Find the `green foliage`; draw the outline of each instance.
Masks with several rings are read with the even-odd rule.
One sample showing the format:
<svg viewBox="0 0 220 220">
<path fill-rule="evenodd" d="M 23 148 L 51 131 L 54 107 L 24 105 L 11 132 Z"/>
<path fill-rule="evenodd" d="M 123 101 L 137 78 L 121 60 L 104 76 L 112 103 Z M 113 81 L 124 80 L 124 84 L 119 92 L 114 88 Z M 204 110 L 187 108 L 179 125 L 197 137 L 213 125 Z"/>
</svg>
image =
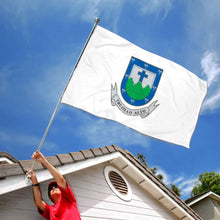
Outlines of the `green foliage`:
<svg viewBox="0 0 220 220">
<path fill-rule="evenodd" d="M 220 175 L 218 173 L 212 172 L 205 172 L 204 174 L 200 174 L 198 179 L 199 180 L 195 182 L 195 187 L 192 189 L 191 196 L 194 196 L 201 193 L 209 190 L 219 195 L 220 195 Z"/>
<path fill-rule="evenodd" d="M 137 157 L 141 163 L 147 167 L 148 167 L 148 165 L 146 161 L 146 157 L 142 154 L 138 153 L 137 156 Z"/>
<path fill-rule="evenodd" d="M 148 96 L 151 90 L 149 86 L 148 84 L 145 88 L 144 87 L 143 89 L 142 84 L 143 83 L 139 82 L 136 84 L 134 84 L 133 79 L 134 78 L 129 78 L 127 81 L 126 88 L 127 94 L 132 98 L 136 100 L 140 100 L 143 99 Z"/>
<path fill-rule="evenodd" d="M 157 167 L 152 167 L 154 168 L 150 168 L 151 172 L 154 174 L 155 174 L 162 182 L 164 178 L 162 174 L 158 174 L 156 175 L 156 174 L 157 172 Z"/>
<path fill-rule="evenodd" d="M 162 182 L 164 178 L 162 174 L 158 173 L 160 174 L 157 174 L 157 167 L 149 168 L 147 162 L 146 163 L 146 158 L 143 154 L 139 153 L 138 152 L 137 157 L 141 163 L 150 169 L 153 174 L 157 176 L 157 178 L 159 178 Z M 175 193 L 177 194 L 175 195 L 181 196 L 180 190 L 176 185 L 172 184 L 170 184 L 171 188 L 171 190 Z"/>
<path fill-rule="evenodd" d="M 162 174 L 157 174 L 157 176 L 162 182 L 164 178 Z"/>
<path fill-rule="evenodd" d="M 151 172 L 154 174 L 156 174 L 157 171 L 157 167 L 152 167 L 154 168 L 150 168 Z"/>
<path fill-rule="evenodd" d="M 180 190 L 176 185 L 172 184 L 170 184 L 171 189 L 176 195 L 180 197 L 181 195 Z"/>
</svg>

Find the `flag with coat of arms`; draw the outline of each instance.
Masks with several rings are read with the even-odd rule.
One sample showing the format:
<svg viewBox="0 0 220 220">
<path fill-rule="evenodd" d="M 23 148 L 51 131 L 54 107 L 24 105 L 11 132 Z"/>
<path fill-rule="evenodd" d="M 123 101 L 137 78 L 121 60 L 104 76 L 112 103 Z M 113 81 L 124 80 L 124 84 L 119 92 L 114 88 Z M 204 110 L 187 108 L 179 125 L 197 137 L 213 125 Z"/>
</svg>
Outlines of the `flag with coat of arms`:
<svg viewBox="0 0 220 220">
<path fill-rule="evenodd" d="M 116 121 L 148 136 L 168 142 L 189 148 L 191 138 L 196 126 L 201 106 L 207 92 L 207 86 L 206 82 L 200 79 L 194 74 L 183 67 L 169 60 L 149 52 L 137 46 L 117 35 L 99 26 L 97 26 L 88 43 L 82 56 L 62 97 L 61 102 L 86 111 L 96 116 Z"/>
</svg>

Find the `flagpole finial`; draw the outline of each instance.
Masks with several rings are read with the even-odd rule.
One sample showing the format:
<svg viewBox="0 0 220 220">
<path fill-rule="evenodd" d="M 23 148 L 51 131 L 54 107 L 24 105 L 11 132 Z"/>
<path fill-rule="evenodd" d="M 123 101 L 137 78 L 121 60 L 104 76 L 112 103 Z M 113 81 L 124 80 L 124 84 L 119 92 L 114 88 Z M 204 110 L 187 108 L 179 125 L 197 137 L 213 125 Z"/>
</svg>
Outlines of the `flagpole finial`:
<svg viewBox="0 0 220 220">
<path fill-rule="evenodd" d="M 101 21 L 100 20 L 97 16 L 95 19 L 95 23 L 97 24 Z"/>
</svg>

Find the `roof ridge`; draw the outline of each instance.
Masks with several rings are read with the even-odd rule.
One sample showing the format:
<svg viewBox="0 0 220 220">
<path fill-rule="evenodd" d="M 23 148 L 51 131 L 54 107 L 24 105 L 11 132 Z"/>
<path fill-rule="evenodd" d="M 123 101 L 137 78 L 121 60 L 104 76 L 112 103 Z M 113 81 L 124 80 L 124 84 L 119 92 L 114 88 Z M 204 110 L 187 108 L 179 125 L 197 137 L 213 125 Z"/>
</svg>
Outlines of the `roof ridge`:
<svg viewBox="0 0 220 220">
<path fill-rule="evenodd" d="M 12 161 L 12 162 L 16 163 L 19 161 L 17 159 L 7 152 L 3 151 L 0 151 L 0 157 L 5 157 Z"/>
</svg>

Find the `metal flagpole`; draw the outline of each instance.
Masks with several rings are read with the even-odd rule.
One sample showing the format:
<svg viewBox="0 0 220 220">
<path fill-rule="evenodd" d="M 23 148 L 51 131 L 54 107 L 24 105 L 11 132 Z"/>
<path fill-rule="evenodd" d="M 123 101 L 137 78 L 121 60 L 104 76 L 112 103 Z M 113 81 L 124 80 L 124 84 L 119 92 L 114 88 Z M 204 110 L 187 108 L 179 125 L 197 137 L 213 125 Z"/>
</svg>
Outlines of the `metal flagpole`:
<svg viewBox="0 0 220 220">
<path fill-rule="evenodd" d="M 49 122 L 42 138 L 38 148 L 37 151 L 38 152 L 40 151 L 45 139 L 49 129 L 51 125 L 57 111 L 62 99 L 63 95 L 65 92 L 72 77 L 74 72 L 77 67 L 80 60 L 84 52 L 91 37 L 96 27 L 100 20 L 99 18 L 95 18 L 95 22 L 91 32 L 82 50 L 80 55 L 74 67 L 67 83 L 63 91 L 61 96 L 60 97 L 58 102 L 53 113 Z M 35 162 L 33 159 L 32 165 L 29 172 L 29 175 L 27 175 L 27 179 L 28 178 L 32 177 L 30 175 L 31 169 L 32 171 L 35 163 Z"/>
</svg>

